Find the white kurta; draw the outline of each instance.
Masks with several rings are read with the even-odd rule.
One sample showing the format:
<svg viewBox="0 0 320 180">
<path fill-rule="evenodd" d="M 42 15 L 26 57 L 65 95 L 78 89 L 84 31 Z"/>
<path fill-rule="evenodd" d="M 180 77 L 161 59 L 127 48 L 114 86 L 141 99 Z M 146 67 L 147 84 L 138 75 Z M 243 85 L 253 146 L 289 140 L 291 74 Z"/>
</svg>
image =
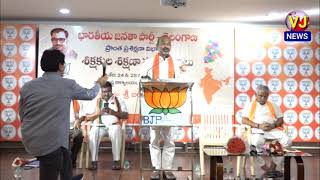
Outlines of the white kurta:
<svg viewBox="0 0 320 180">
<path fill-rule="evenodd" d="M 119 120 L 117 117 L 106 113 L 101 116 L 101 121 L 102 124 L 95 122 L 94 123 L 90 131 L 89 136 L 89 147 L 91 152 L 92 160 L 93 161 L 97 161 L 98 159 L 98 155 L 99 145 L 101 141 L 102 137 L 106 136 L 106 135 L 110 138 L 112 146 L 112 150 L 113 158 L 114 161 L 119 161 L 120 159 L 121 143 L 121 128 L 120 124 L 113 124 L 118 122 Z M 117 105 L 116 103 L 115 96 L 113 96 L 109 99 L 108 104 L 109 102 L 108 107 L 114 111 L 118 111 Z M 128 112 L 127 108 L 123 100 L 119 98 L 118 99 L 121 109 L 122 112 Z M 105 101 L 103 99 L 103 105 Z"/>
<path fill-rule="evenodd" d="M 263 131 L 260 129 L 252 128 L 252 133 L 250 137 L 252 145 L 256 146 L 258 152 L 261 152 L 263 149 L 263 144 L 264 146 L 266 140 L 269 139 L 274 139 L 278 141 L 283 147 L 287 147 L 291 145 L 291 141 L 287 134 L 283 131 L 276 128 L 271 130 L 272 131 Z M 269 123 L 273 124 L 276 120 L 277 119 L 283 117 L 283 113 L 281 111 L 280 107 L 275 104 L 271 102 L 275 112 L 276 119 L 272 119 L 272 114 L 269 109 L 267 105 L 267 104 L 262 105 L 257 102 L 256 110 L 254 114 L 254 118 L 253 122 L 260 124 L 265 123 Z M 242 117 L 249 117 L 250 112 L 252 105 L 253 102 L 249 102 L 242 111 Z M 278 165 L 278 167 L 280 167 L 284 159 L 281 157 L 273 157 L 272 159 L 274 163 Z M 257 160 L 259 167 L 263 166 L 265 163 L 264 159 L 258 156 Z"/>
<path fill-rule="evenodd" d="M 151 127 L 150 130 L 150 145 L 149 145 L 152 164 L 153 167 L 157 169 L 172 169 L 173 160 L 175 153 L 175 144 L 173 140 L 171 131 L 171 127 Z M 164 60 L 160 55 L 159 60 L 159 79 L 165 80 L 170 78 L 168 72 L 169 66 L 168 59 Z M 158 66 L 153 64 L 154 57 L 147 59 L 140 72 L 141 76 L 147 75 L 153 79 L 153 66 Z M 180 70 L 181 63 L 177 61 L 172 57 L 175 73 L 175 79 L 179 78 L 182 74 Z M 162 153 L 160 146 L 161 135 L 163 135 L 164 144 Z"/>
</svg>

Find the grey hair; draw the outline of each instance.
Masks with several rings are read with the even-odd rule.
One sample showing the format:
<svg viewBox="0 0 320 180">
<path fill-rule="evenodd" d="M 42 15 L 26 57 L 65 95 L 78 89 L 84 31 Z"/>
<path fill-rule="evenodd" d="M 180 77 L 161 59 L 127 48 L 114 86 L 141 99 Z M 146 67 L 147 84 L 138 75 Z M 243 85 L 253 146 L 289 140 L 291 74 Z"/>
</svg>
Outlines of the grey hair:
<svg viewBox="0 0 320 180">
<path fill-rule="evenodd" d="M 262 85 L 258 85 L 256 89 L 256 93 L 259 91 L 263 91 L 268 93 L 269 95 L 269 90 L 268 86 Z"/>
</svg>

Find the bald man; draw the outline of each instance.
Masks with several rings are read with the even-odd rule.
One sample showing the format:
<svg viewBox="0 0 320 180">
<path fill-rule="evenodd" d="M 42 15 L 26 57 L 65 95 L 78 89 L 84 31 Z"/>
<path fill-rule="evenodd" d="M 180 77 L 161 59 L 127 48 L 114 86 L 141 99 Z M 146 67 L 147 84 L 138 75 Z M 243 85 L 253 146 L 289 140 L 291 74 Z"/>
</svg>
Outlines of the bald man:
<svg viewBox="0 0 320 180">
<path fill-rule="evenodd" d="M 151 180 L 158 180 L 162 174 L 160 173 L 160 169 L 165 169 L 163 175 L 165 179 L 173 180 L 177 179 L 172 172 L 167 170 L 172 169 L 173 160 L 175 153 L 175 144 L 172 137 L 171 131 L 171 127 L 165 126 L 159 127 L 151 127 L 150 134 L 151 137 L 149 146 L 152 165 L 156 170 L 151 174 Z M 144 66 L 141 71 L 141 75 L 144 76 L 144 75 L 154 80 L 161 80 L 174 79 L 180 76 L 185 70 L 184 66 L 177 61 L 170 55 L 171 45 L 171 40 L 168 35 L 164 35 L 158 38 L 157 45 L 158 52 L 155 56 L 151 58 L 146 61 Z M 162 133 L 164 142 L 162 153 L 160 146 L 161 135 Z"/>
<path fill-rule="evenodd" d="M 256 96 L 255 100 L 246 105 L 246 106 L 242 111 L 242 123 L 248 125 L 252 128 L 251 140 L 251 144 L 256 147 L 258 152 L 262 152 L 266 139 L 270 139 L 277 140 L 283 147 L 287 147 L 291 145 L 291 141 L 284 131 L 279 129 L 277 129 L 283 125 L 283 115 L 281 111 L 280 107 L 268 100 L 269 94 L 269 87 L 262 85 L 258 85 L 256 91 L 255 96 Z M 270 172 L 276 172 L 276 167 L 281 165 L 284 158 L 274 157 L 269 168 L 262 157 L 257 158 L 258 163 L 263 171 Z"/>
</svg>

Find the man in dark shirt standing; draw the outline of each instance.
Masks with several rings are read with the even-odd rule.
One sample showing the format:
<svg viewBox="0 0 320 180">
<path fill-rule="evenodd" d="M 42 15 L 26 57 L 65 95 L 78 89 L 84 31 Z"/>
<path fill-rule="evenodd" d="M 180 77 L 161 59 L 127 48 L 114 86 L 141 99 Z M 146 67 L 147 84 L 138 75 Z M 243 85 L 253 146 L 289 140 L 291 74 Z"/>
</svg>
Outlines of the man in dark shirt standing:
<svg viewBox="0 0 320 180">
<path fill-rule="evenodd" d="M 41 69 L 45 72 L 42 77 L 38 78 L 27 83 L 20 90 L 19 113 L 22 123 L 21 130 L 23 143 L 27 152 L 36 157 L 40 162 L 40 180 L 57 180 L 59 175 L 61 180 L 68 180 L 72 179 L 72 171 L 70 155 L 68 148 L 69 144 L 70 108 L 70 103 L 72 99 L 91 100 L 95 98 L 99 91 L 101 85 L 106 83 L 107 77 L 100 77 L 91 89 L 84 88 L 77 84 L 74 80 L 62 78 L 65 66 L 65 57 L 63 53 L 58 50 L 46 50 L 43 54 L 41 60 Z"/>
<path fill-rule="evenodd" d="M 54 49 L 59 50 L 65 55 L 65 63 L 64 76 L 65 78 L 74 79 L 75 75 L 74 73 L 78 70 L 75 68 L 70 68 L 75 65 L 71 65 L 76 62 L 78 55 L 75 51 L 68 46 L 69 36 L 69 34 L 67 30 L 59 27 L 51 30 L 50 33 L 51 40 L 52 46 L 50 49 Z M 80 151 L 83 141 L 83 134 L 81 130 L 81 126 L 79 117 L 78 112 L 73 111 L 76 106 L 79 105 L 79 102 L 75 100 L 76 101 L 72 101 L 70 111 L 71 109 L 70 118 L 70 128 L 71 126 L 70 133 L 70 145 L 72 165 L 73 168 L 76 168 L 76 163 L 78 154 Z M 73 71 L 70 70 L 75 70 Z"/>
</svg>

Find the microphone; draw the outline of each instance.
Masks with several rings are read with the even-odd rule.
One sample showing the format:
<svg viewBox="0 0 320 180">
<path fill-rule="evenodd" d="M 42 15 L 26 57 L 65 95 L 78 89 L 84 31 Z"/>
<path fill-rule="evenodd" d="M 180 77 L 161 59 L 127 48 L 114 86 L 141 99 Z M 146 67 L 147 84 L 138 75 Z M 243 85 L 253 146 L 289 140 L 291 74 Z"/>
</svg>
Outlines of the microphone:
<svg viewBox="0 0 320 180">
<path fill-rule="evenodd" d="M 163 57 L 163 61 L 159 62 L 159 63 L 154 65 L 148 69 L 146 75 L 145 76 L 141 76 L 141 78 L 145 78 L 151 80 L 152 79 L 154 79 L 149 76 L 148 75 L 149 71 L 155 67 L 157 67 L 169 57 L 168 53 L 167 55 L 164 55 Z"/>
<path fill-rule="evenodd" d="M 104 63 L 102 64 L 103 68 L 102 76 L 105 76 L 106 72 L 106 63 Z"/>
</svg>

